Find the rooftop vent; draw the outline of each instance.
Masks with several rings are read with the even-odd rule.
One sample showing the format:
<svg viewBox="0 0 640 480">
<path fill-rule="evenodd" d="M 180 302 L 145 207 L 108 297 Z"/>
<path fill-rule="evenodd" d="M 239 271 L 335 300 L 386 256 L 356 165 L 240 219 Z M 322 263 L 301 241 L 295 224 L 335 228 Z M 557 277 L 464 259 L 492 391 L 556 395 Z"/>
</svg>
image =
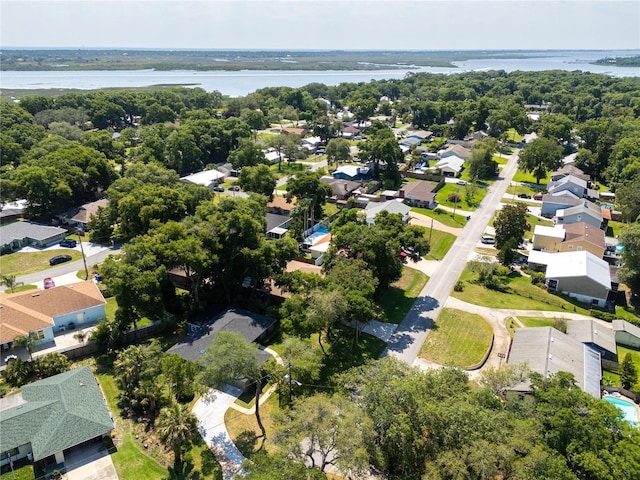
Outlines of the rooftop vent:
<svg viewBox="0 0 640 480">
<path fill-rule="evenodd" d="M 30 296 L 34 297 L 37 297 L 41 294 L 37 293 L 35 293 Z"/>
</svg>

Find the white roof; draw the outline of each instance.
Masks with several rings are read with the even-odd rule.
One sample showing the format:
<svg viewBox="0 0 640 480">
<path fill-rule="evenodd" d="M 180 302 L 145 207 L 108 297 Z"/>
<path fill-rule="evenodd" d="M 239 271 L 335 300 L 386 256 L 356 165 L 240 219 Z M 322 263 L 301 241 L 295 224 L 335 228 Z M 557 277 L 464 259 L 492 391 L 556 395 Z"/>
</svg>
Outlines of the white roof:
<svg viewBox="0 0 640 480">
<path fill-rule="evenodd" d="M 303 143 L 306 143 L 314 146 L 321 142 L 321 137 L 317 136 L 312 136 L 314 137 L 307 137 L 303 139 L 302 140 Z"/>
<path fill-rule="evenodd" d="M 611 288 L 611 282 L 609 264 L 605 261 L 597 257 L 588 251 L 584 250 L 580 251 L 553 253 L 552 261 L 548 263 L 546 273 L 546 278 L 557 278 L 580 277 L 578 276 L 588 277 L 594 281 L 609 289 Z"/>
<path fill-rule="evenodd" d="M 206 170 L 199 172 L 180 178 L 181 181 L 200 185 L 208 186 L 226 177 L 225 175 L 217 170 L 212 169 L 210 170 Z"/>
<path fill-rule="evenodd" d="M 455 155 L 452 155 L 438 161 L 432 168 L 442 168 L 447 167 L 453 170 L 457 171 L 461 170 L 465 160 Z"/>
<path fill-rule="evenodd" d="M 411 208 L 400 200 L 396 199 L 383 202 L 372 202 L 368 204 L 365 208 L 366 216 L 368 224 L 369 223 L 374 220 L 377 214 L 384 210 L 392 214 L 400 213 L 404 216 L 409 214 Z"/>
<path fill-rule="evenodd" d="M 562 225 L 550 226 L 540 225 L 536 225 L 534 229 L 534 236 L 538 235 L 540 236 L 556 238 L 564 240 L 566 231 L 562 227 Z"/>
<path fill-rule="evenodd" d="M 544 252 L 536 250 L 530 250 L 528 257 L 528 262 L 540 265 L 548 265 L 552 260 L 555 253 L 549 252 Z"/>
<path fill-rule="evenodd" d="M 334 174 L 339 173 L 343 173 L 350 177 L 355 177 L 360 173 L 364 174 L 368 173 L 369 169 L 368 167 L 359 166 L 355 165 L 340 165 L 334 172 Z"/>
</svg>

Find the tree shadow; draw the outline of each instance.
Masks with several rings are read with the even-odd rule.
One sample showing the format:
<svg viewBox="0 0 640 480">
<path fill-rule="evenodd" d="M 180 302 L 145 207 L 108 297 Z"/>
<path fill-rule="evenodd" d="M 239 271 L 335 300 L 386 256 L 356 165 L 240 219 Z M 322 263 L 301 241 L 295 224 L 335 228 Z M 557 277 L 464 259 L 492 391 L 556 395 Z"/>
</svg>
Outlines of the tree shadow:
<svg viewBox="0 0 640 480">
<path fill-rule="evenodd" d="M 249 458 L 252 454 L 256 453 L 261 450 L 264 443 L 264 437 L 262 437 L 261 446 L 257 448 L 259 436 L 253 431 L 249 430 L 245 430 L 239 434 L 235 440 L 236 446 L 245 457 Z"/>
</svg>

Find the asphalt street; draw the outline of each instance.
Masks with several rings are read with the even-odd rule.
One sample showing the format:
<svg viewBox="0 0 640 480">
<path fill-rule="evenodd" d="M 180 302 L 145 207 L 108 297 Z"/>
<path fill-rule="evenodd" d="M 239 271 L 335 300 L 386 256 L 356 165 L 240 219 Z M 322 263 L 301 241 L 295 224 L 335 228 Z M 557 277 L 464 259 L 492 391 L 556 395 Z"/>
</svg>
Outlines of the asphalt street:
<svg viewBox="0 0 640 480">
<path fill-rule="evenodd" d="M 411 309 L 405 317 L 389 340 L 387 347 L 381 357 L 392 355 L 400 359 L 412 366 L 416 360 L 422 346 L 440 313 L 442 307 L 445 303 L 471 255 L 478 243 L 498 205 L 505 194 L 517 169 L 517 162 L 519 150 L 515 150 L 502 170 L 498 179 L 491 186 L 482 202 L 456 240 L 436 271 L 430 278 Z"/>
</svg>

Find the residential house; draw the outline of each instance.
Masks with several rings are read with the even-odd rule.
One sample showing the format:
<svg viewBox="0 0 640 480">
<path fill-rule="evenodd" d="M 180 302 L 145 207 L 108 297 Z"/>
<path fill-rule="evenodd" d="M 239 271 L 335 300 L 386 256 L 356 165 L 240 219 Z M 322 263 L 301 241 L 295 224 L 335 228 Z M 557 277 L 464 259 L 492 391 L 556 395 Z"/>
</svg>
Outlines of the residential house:
<svg viewBox="0 0 640 480">
<path fill-rule="evenodd" d="M 537 251 L 548 252 L 557 252 L 561 251 L 561 245 L 564 240 L 566 231 L 562 227 L 562 225 L 551 226 L 539 225 L 535 225 L 532 241 L 532 249 Z"/>
<path fill-rule="evenodd" d="M 588 181 L 582 179 L 570 174 L 568 174 L 556 180 L 552 181 L 547 184 L 547 189 L 550 194 L 555 195 L 562 194 L 565 192 L 570 192 L 578 198 L 585 198 L 593 200 L 597 200 L 599 196 L 598 192 L 590 188 Z"/>
<path fill-rule="evenodd" d="M 590 182 L 590 175 L 586 174 L 580 169 L 572 165 L 565 165 L 558 170 L 551 173 L 551 181 L 557 181 L 569 175 L 573 176 L 586 182 L 587 182 L 587 186 Z"/>
<path fill-rule="evenodd" d="M 581 222 L 587 223 L 598 228 L 606 229 L 606 224 L 603 217 L 601 207 L 587 200 L 583 200 L 580 204 L 567 208 L 556 210 L 556 223 L 564 225 Z"/>
<path fill-rule="evenodd" d="M 422 141 L 427 141 L 431 140 L 433 136 L 433 132 L 429 131 L 421 130 L 417 130 L 419 131 L 411 131 L 407 133 L 406 137 L 409 138 L 417 138 L 421 140 Z"/>
<path fill-rule="evenodd" d="M 617 355 L 617 348 L 615 334 L 614 330 L 594 320 L 588 319 L 580 320 L 568 320 L 567 325 L 566 334 L 571 337 L 580 342 L 599 352 L 602 358 L 611 359 Z"/>
<path fill-rule="evenodd" d="M 399 198 L 404 199 L 407 204 L 414 207 L 433 209 L 438 205 L 435 199 L 436 194 L 435 190 L 438 186 L 438 184 L 424 181 L 418 181 L 414 182 L 408 182 L 402 186 L 398 193 Z"/>
<path fill-rule="evenodd" d="M 181 182 L 189 184 L 201 185 L 210 188 L 212 188 L 223 182 L 226 177 L 225 174 L 215 169 L 210 169 L 199 172 L 180 178 Z"/>
<path fill-rule="evenodd" d="M 297 203 L 297 199 L 294 197 L 289 201 L 284 197 L 274 196 L 272 200 L 267 203 L 267 212 L 276 214 L 281 215 L 285 215 L 289 216 L 291 212 Z"/>
<path fill-rule="evenodd" d="M 349 180 L 343 180 L 328 176 L 324 176 L 320 178 L 320 182 L 330 185 L 332 189 L 332 194 L 331 199 L 335 201 L 343 201 L 349 198 L 361 185 L 361 183 Z"/>
<path fill-rule="evenodd" d="M 12 223 L 21 219 L 25 211 L 29 205 L 29 202 L 25 199 L 19 200 L 13 202 L 9 202 L 4 204 L 0 203 L 1 206 L 0 211 L 0 224 Z"/>
<path fill-rule="evenodd" d="M 625 320 L 621 320 L 613 320 L 612 326 L 617 344 L 635 349 L 640 349 L 640 327 L 632 324 Z"/>
<path fill-rule="evenodd" d="M 1 244 L 0 248 L 1 252 L 18 250 L 26 246 L 31 246 L 39 248 L 44 248 L 57 243 L 64 239 L 67 233 L 66 229 L 29 222 L 19 221 L 0 226 L 0 239 Z"/>
<path fill-rule="evenodd" d="M 62 224 L 67 224 L 73 226 L 80 227 L 85 230 L 88 223 L 94 215 L 96 215 L 99 208 L 106 208 L 108 204 L 108 199 L 101 199 L 96 201 L 85 204 L 79 207 L 66 212 L 58 216 Z"/>
<path fill-rule="evenodd" d="M 566 191 L 561 194 L 555 195 L 549 194 L 545 194 L 542 199 L 541 212 L 542 216 L 550 218 L 555 216 L 557 211 L 580 204 L 583 200 L 570 192 Z"/>
<path fill-rule="evenodd" d="M 3 398 L 0 407 L 0 465 L 5 465 L 26 457 L 30 460 L 42 463 L 43 470 L 52 467 L 64 468 L 65 454 L 71 448 L 109 436 L 114 427 L 113 421 L 100 388 L 89 366 L 84 366 L 41 380 L 23 386 L 18 394 Z"/>
<path fill-rule="evenodd" d="M 592 348 L 552 327 L 516 328 L 510 348 L 507 363 L 513 365 L 525 363 L 529 369 L 547 378 L 551 375 L 561 372 L 567 372 L 573 375 L 577 385 L 584 391 L 595 397 L 600 399 L 600 382 L 602 374 L 600 354 Z M 514 387 L 511 393 L 523 396 L 531 391 L 529 380 Z"/>
<path fill-rule="evenodd" d="M 454 177 L 458 177 L 463 169 L 464 163 L 464 159 L 456 156 L 452 155 L 447 157 L 440 160 L 428 169 L 434 171 L 438 170 L 445 176 Z"/>
<path fill-rule="evenodd" d="M 471 150 L 460 145 L 450 145 L 448 148 L 439 152 L 439 156 L 442 160 L 451 156 L 455 156 L 460 158 L 464 160 L 468 159 L 471 155 Z"/>
<path fill-rule="evenodd" d="M 360 135 L 361 134 L 361 130 L 353 125 L 350 125 L 343 128 L 341 133 L 342 137 L 347 138 L 352 138 Z"/>
<path fill-rule="evenodd" d="M 354 165 L 340 165 L 332 174 L 333 178 L 337 179 L 354 181 L 368 179 L 370 176 L 371 171 L 369 167 L 366 167 Z"/>
<path fill-rule="evenodd" d="M 272 213 L 266 213 L 267 225 L 267 229 L 266 234 L 268 239 L 278 239 L 283 237 L 287 232 L 290 226 L 291 222 L 291 218 L 287 215 L 283 215 Z"/>
<path fill-rule="evenodd" d="M 38 344 L 53 341 L 55 332 L 86 325 L 105 318 L 105 307 L 106 301 L 97 286 L 91 280 L 60 286 L 44 290 L 31 290 L 9 294 L 0 291 L 0 345 L 7 351 L 15 338 L 32 332 L 38 337 Z"/>
<path fill-rule="evenodd" d="M 583 249 L 582 251 L 553 253 L 552 260 L 547 266 L 545 274 L 545 281 L 549 290 L 561 292 L 582 302 L 599 307 L 606 307 L 611 289 L 611 281 L 608 263 L 590 252 Z"/>
<path fill-rule="evenodd" d="M 560 251 L 565 252 L 586 250 L 590 252 L 598 258 L 603 258 L 606 247 L 605 234 L 603 230 L 596 227 L 585 222 L 579 222 L 577 223 L 561 225 L 565 232 L 564 240 L 560 246 Z"/>
<path fill-rule="evenodd" d="M 265 158 L 268 162 L 272 164 L 277 163 L 282 159 L 285 157 L 279 152 L 274 148 L 270 148 L 262 151 L 265 157 Z"/>
<path fill-rule="evenodd" d="M 307 137 L 302 139 L 302 144 L 303 148 L 304 148 L 311 153 L 315 153 L 322 141 L 320 136 L 314 136 L 312 137 Z"/>
<path fill-rule="evenodd" d="M 405 147 L 409 149 L 412 147 L 415 147 L 421 144 L 422 140 L 421 138 L 411 136 L 413 137 L 407 137 L 402 139 L 398 142 L 401 147 Z"/>
<path fill-rule="evenodd" d="M 385 211 L 391 214 L 399 214 L 402 216 L 402 220 L 406 223 L 410 220 L 410 215 L 411 207 L 398 200 L 391 200 L 383 202 L 371 202 L 365 207 L 366 221 L 367 225 L 371 226 L 371 225 L 375 224 L 375 218 L 380 212 Z"/>
</svg>

